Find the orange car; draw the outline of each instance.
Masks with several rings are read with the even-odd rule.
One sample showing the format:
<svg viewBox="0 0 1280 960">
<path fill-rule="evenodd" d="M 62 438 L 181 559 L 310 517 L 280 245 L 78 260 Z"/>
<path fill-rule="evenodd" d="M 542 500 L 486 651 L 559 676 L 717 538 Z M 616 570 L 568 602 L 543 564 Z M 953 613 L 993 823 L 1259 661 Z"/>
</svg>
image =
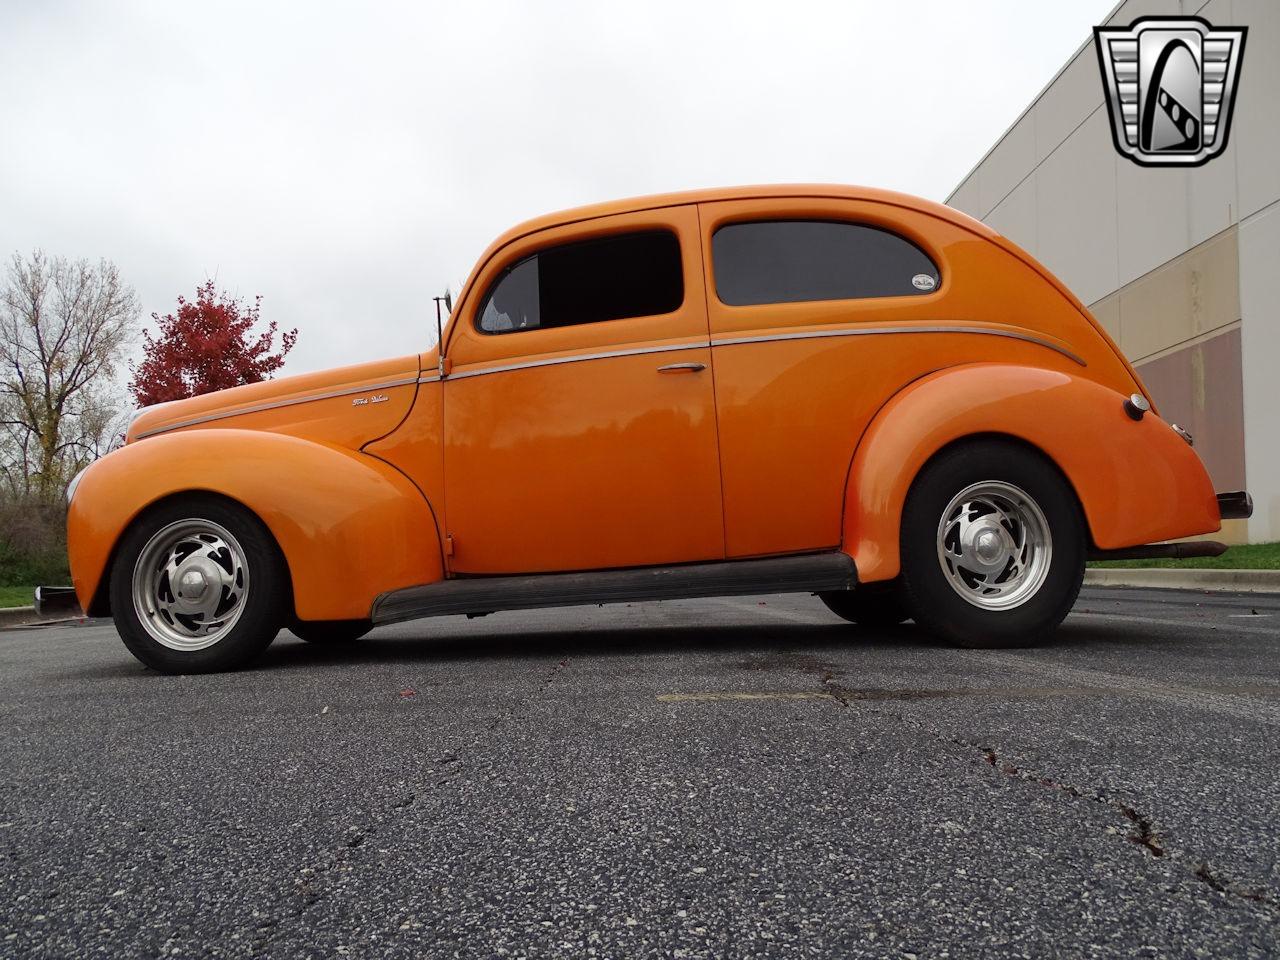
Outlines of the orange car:
<svg viewBox="0 0 1280 960">
<path fill-rule="evenodd" d="M 1247 494 L 1216 495 L 1185 431 L 1160 419 L 1136 373 L 1081 303 L 1030 256 L 980 222 L 939 204 L 870 189 L 809 185 L 705 191 L 610 203 L 547 216 L 512 229 L 486 250 L 461 293 L 437 351 L 272 381 L 147 408 L 130 425 L 127 445 L 93 464 L 72 487 L 67 529 L 77 597 L 90 615 L 112 615 L 127 646 L 142 662 L 165 672 L 229 669 L 260 652 L 283 626 L 310 642 L 350 642 L 378 624 L 421 617 L 576 604 L 776 592 L 814 592 L 838 615 L 868 626 L 910 619 L 965 646 L 1005 646 L 1035 642 L 1058 625 L 1077 598 L 1086 557 L 1220 553 L 1220 543 L 1140 546 L 1219 530 L 1221 517 L 1248 515 Z"/>
</svg>

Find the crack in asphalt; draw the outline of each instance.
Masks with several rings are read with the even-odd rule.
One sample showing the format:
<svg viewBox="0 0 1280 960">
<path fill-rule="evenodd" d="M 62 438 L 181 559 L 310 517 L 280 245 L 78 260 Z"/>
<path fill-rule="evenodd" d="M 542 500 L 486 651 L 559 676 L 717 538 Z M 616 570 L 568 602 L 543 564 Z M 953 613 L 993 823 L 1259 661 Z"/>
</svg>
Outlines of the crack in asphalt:
<svg viewBox="0 0 1280 960">
<path fill-rule="evenodd" d="M 418 793 L 408 792 L 383 807 L 370 811 L 366 819 L 374 821 L 349 826 L 344 834 L 313 865 L 301 867 L 294 883 L 293 894 L 297 899 L 290 904 L 287 897 L 280 903 L 285 909 L 276 915 L 255 912 L 255 931 L 252 941 L 255 953 L 266 949 L 275 929 L 286 918 L 297 920 L 326 895 L 330 877 L 337 872 L 349 872 L 357 867 L 352 858 L 368 839 L 379 834 L 376 823 L 379 813 L 402 814 L 418 803 Z M 437 787 L 446 785 L 459 774 L 461 760 L 457 754 L 450 752 L 439 756 L 431 768 L 436 770 L 445 769 L 448 775 L 435 783 Z"/>
<path fill-rule="evenodd" d="M 1102 802 L 1109 802 L 1118 809 L 1135 826 L 1135 831 L 1129 834 L 1128 839 L 1133 843 L 1141 846 L 1148 850 L 1153 856 L 1163 857 L 1165 853 L 1160 837 L 1155 831 L 1152 821 L 1134 808 L 1118 800 L 1110 801 L 1099 795 L 1092 798 Z M 1062 785 L 1054 783 L 1054 786 L 1065 789 Z"/>
<path fill-rule="evenodd" d="M 560 673 L 567 667 L 569 662 L 568 658 L 561 659 L 546 673 L 538 691 L 539 694 L 545 692 L 552 682 L 556 680 Z"/>
<path fill-rule="evenodd" d="M 1049 777 L 1036 774 L 999 757 L 995 751 L 988 747 L 981 747 L 984 761 L 1003 775 L 1016 778 L 1048 788 L 1062 791 L 1076 798 L 1089 800 L 1110 806 L 1119 811 L 1135 828 L 1127 837 L 1129 841 L 1144 848 L 1155 857 L 1163 857 L 1165 852 L 1161 839 L 1150 819 L 1131 806 L 1109 797 L 1101 790 L 1087 791 Z M 944 738 L 949 742 L 959 746 L 979 748 L 976 743 L 955 738 Z M 940 734 L 930 731 L 940 738 Z"/>
<path fill-rule="evenodd" d="M 839 668 L 803 654 L 789 654 L 787 658 L 793 667 L 807 661 L 808 668 L 817 670 L 823 691 L 843 708 L 848 708 L 854 700 L 864 709 L 911 727 L 940 742 L 967 751 L 979 750 L 983 762 L 1004 776 L 1063 792 L 1075 798 L 1100 803 L 1118 812 L 1128 821 L 1132 828 L 1124 839 L 1157 858 L 1166 858 L 1186 868 L 1189 874 L 1219 894 L 1270 908 L 1280 907 L 1280 902 L 1266 890 L 1248 887 L 1224 877 L 1206 862 L 1166 845 L 1153 820 L 1132 806 L 1110 796 L 1102 789 L 1084 789 L 1028 769 L 1001 757 L 991 748 L 977 742 L 947 735 L 923 722 L 896 712 L 872 706 L 854 690 L 844 688 L 838 680 Z"/>
<path fill-rule="evenodd" d="M 496 730 L 506 721 L 510 721 L 533 700 L 539 699 L 568 666 L 570 662 L 569 658 L 565 657 L 560 659 L 549 669 L 544 671 L 536 691 L 528 696 L 508 701 L 504 711 L 491 716 L 487 724 L 487 729 L 491 732 Z"/>
<path fill-rule="evenodd" d="M 407 792 L 379 809 L 370 811 L 367 818 L 375 823 L 352 824 L 341 838 L 314 865 L 302 867 L 294 884 L 292 905 L 283 901 L 284 910 L 276 915 L 266 914 L 256 916 L 255 932 L 252 941 L 255 953 L 267 949 L 275 928 L 286 918 L 300 919 L 307 910 L 325 897 L 330 876 L 337 872 L 356 869 L 351 859 L 369 838 L 378 834 L 376 823 L 379 813 L 400 814 L 408 811 L 417 804 L 419 798 L 416 792 Z M 462 760 L 456 752 L 448 752 L 439 756 L 431 767 L 438 775 L 443 770 L 444 778 L 435 780 L 435 788 L 444 787 L 459 776 L 462 770 Z M 536 693 L 522 702 L 541 696 L 569 664 L 569 658 L 562 658 L 543 674 Z M 505 715 L 492 718 L 490 730 L 516 715 L 520 704 L 513 704 Z"/>
</svg>

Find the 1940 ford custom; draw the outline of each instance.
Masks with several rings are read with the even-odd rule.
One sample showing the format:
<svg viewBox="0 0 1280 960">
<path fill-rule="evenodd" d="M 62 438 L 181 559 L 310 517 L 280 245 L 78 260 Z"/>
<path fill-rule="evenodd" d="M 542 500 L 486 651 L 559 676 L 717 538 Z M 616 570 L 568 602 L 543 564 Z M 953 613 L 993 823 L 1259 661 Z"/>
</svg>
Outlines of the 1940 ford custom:
<svg viewBox="0 0 1280 960">
<path fill-rule="evenodd" d="M 998 647 L 1032 643 L 1051 633 L 1072 607 L 1088 556 L 1153 556 L 1220 552 L 1216 543 L 1152 544 L 1219 530 L 1221 517 L 1249 514 L 1247 494 L 1216 494 L 1186 432 L 1159 418 L 1138 376 L 1084 306 L 1034 259 L 983 224 L 938 203 L 857 187 L 805 186 L 716 190 L 616 202 L 543 217 L 510 230 L 483 254 L 460 294 L 438 348 L 418 355 L 275 380 L 144 409 L 132 421 L 125 446 L 91 465 L 71 487 L 67 534 L 75 589 L 87 613 L 112 616 L 129 650 L 158 671 L 193 672 L 232 668 L 260 652 L 284 626 L 309 642 L 350 642 L 378 624 L 429 616 L 591 603 L 774 592 L 812 592 L 844 618 L 873 627 L 910 619 L 957 644 Z"/>
</svg>

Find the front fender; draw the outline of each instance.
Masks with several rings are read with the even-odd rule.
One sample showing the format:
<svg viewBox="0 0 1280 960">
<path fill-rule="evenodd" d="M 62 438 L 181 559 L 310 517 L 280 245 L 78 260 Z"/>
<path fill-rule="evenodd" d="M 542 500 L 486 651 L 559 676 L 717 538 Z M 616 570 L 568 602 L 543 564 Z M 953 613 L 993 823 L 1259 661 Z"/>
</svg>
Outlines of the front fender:
<svg viewBox="0 0 1280 960">
<path fill-rule="evenodd" d="M 945 369 L 912 383 L 891 399 L 874 418 L 855 452 L 847 484 L 842 546 L 855 560 L 860 581 L 888 580 L 899 574 L 899 535 L 902 512 L 911 483 L 928 460 L 947 445 L 974 435 L 1006 435 L 1033 445 L 1054 461 L 1076 490 L 1095 546 L 1110 549 L 1212 532 L 1221 527 L 1213 485 L 1196 453 L 1153 412 L 1135 422 L 1124 413 L 1122 395 L 1091 380 L 1057 371 L 1015 365 L 975 364 Z"/>
<path fill-rule="evenodd" d="M 84 474 L 68 509 L 68 550 L 74 586 L 82 608 L 90 611 L 107 571 L 115 545 L 129 524 L 151 504 L 184 492 L 210 492 L 234 499 L 256 514 L 273 534 L 287 561 L 293 584 L 295 611 L 301 620 L 366 619 L 378 593 L 444 578 L 440 540 L 432 509 L 413 484 L 388 464 L 357 452 L 282 434 L 236 429 L 204 429 L 163 435 L 126 446 L 95 463 Z"/>
</svg>

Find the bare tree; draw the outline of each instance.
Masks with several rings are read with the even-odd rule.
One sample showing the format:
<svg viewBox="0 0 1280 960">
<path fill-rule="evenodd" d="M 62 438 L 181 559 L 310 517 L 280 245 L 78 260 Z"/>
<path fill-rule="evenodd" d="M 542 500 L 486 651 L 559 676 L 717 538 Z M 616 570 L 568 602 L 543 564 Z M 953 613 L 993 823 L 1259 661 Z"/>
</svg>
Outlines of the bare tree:
<svg viewBox="0 0 1280 960">
<path fill-rule="evenodd" d="M 35 250 L 28 259 L 15 253 L 9 265 L 6 285 L 0 297 L 0 452 L 4 453 L 0 470 L 13 493 L 53 503 L 61 497 L 66 483 L 77 470 L 103 452 L 114 435 L 117 410 L 111 399 L 111 379 L 140 312 L 133 289 L 121 281 L 116 265 L 102 259 L 96 266 L 85 260 L 71 261 Z"/>
</svg>

